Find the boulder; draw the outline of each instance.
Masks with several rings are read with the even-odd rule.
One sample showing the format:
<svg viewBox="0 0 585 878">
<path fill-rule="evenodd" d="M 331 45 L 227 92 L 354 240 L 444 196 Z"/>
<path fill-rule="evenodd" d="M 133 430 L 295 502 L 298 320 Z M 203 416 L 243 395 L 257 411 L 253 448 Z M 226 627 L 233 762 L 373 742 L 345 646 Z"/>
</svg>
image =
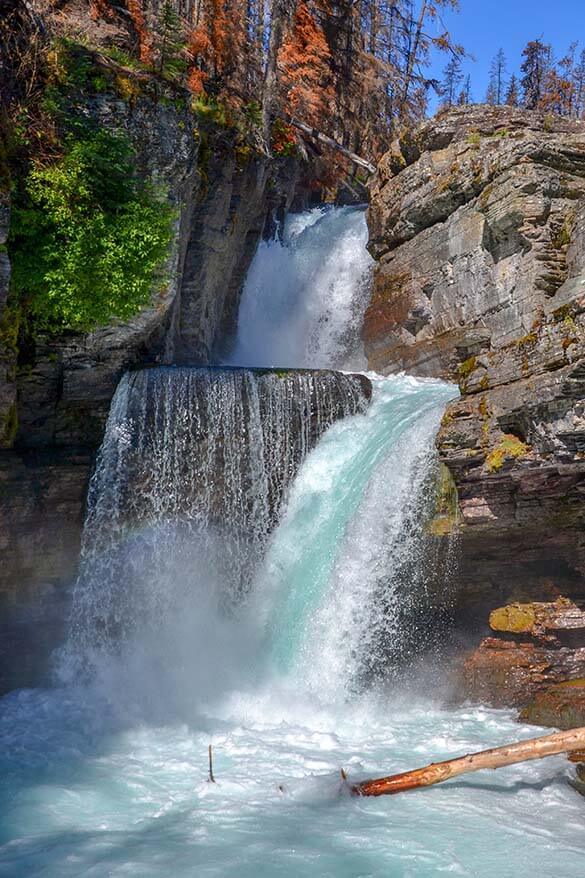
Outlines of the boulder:
<svg viewBox="0 0 585 878">
<path fill-rule="evenodd" d="M 522 710 L 519 718 L 523 722 L 566 730 L 572 728 L 585 727 L 585 679 L 579 678 L 551 686 L 540 692 Z M 584 758 L 585 754 L 580 754 L 580 760 Z"/>
<path fill-rule="evenodd" d="M 494 631 L 514 635 L 531 636 L 535 641 L 552 645 L 559 645 L 585 646 L 585 613 L 570 600 L 560 596 L 555 602 L 514 603 L 493 610 L 489 617 L 490 628 Z"/>
</svg>

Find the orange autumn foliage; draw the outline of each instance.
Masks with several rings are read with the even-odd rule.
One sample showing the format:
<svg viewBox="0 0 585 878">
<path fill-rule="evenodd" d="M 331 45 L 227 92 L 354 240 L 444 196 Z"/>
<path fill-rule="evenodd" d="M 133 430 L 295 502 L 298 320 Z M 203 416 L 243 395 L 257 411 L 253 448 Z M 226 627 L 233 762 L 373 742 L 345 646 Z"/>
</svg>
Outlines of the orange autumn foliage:
<svg viewBox="0 0 585 878">
<path fill-rule="evenodd" d="M 278 60 L 278 67 L 281 77 L 284 107 L 290 115 L 298 115 L 308 124 L 319 125 L 327 115 L 334 97 L 330 69 L 331 53 L 323 31 L 311 13 L 305 0 L 301 0 L 295 12 L 291 30 L 283 42 Z"/>
<path fill-rule="evenodd" d="M 187 44 L 187 54 L 190 64 L 187 82 L 189 88 L 195 94 L 204 93 L 207 83 L 216 90 L 221 82 L 225 100 L 230 101 L 230 92 L 229 83 L 234 77 L 235 70 L 241 68 L 239 80 L 244 78 L 247 61 L 245 22 L 245 11 L 240 0 L 207 0 L 202 9 L 198 25 L 191 30 Z"/>
<path fill-rule="evenodd" d="M 109 0 L 92 0 L 89 12 L 90 18 L 94 21 L 98 20 L 100 17 L 107 20 L 113 18 L 113 11 L 110 6 Z"/>
<path fill-rule="evenodd" d="M 561 115 L 571 115 L 571 112 L 575 98 L 575 91 L 573 83 L 566 77 L 555 70 L 550 70 L 545 79 L 543 94 L 540 100 L 538 108 L 545 112 L 554 113 Z"/>
<path fill-rule="evenodd" d="M 187 86 L 194 95 L 201 95 L 205 89 L 205 83 L 208 77 L 208 73 L 203 70 L 201 65 L 208 59 L 211 47 L 211 41 L 208 32 L 204 25 L 200 24 L 197 27 L 193 28 L 189 34 L 187 46 L 187 55 L 190 61 L 187 82 Z"/>
<path fill-rule="evenodd" d="M 140 60 L 144 63 L 149 65 L 153 63 L 153 58 L 152 35 L 147 25 L 146 15 L 143 6 L 143 0 L 127 0 L 127 8 L 131 18 L 138 39 Z"/>
</svg>

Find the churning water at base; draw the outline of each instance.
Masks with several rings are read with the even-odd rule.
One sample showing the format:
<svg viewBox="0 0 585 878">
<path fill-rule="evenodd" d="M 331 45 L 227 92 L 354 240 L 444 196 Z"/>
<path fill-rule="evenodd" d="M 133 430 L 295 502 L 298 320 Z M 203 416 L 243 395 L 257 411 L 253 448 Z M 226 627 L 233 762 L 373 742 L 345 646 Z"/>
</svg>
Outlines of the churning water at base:
<svg viewBox="0 0 585 878">
<path fill-rule="evenodd" d="M 562 757 L 516 766 L 396 797 L 350 799 L 339 778 L 342 766 L 356 781 L 536 734 L 504 711 L 441 708 L 429 695 L 413 696 L 412 681 L 388 673 L 427 637 L 426 620 L 448 596 L 448 566 L 438 595 L 427 572 L 436 561 L 425 528 L 434 462 L 433 437 L 452 389 L 439 382 L 373 377 L 373 403 L 364 411 L 361 382 L 350 376 L 319 376 L 165 369 L 127 375 L 116 394 L 90 496 L 81 573 L 75 596 L 70 640 L 56 660 L 57 682 L 53 689 L 15 692 L 3 699 L 0 715 L 0 877 L 5 878 L 329 878 L 431 878 L 443 874 L 484 878 L 583 878 L 582 802 L 566 783 Z M 277 276 L 279 302 L 257 339 L 263 363 L 286 365 L 272 339 L 289 298 L 304 314 L 283 337 L 293 365 L 314 357 L 321 366 L 340 365 L 353 350 L 351 322 L 366 300 L 359 285 L 368 269 L 363 215 L 346 209 L 305 214 L 290 221 L 284 244 L 267 244 L 255 262 L 260 300 L 270 299 L 265 283 Z M 253 338 L 254 318 L 246 319 L 244 302 L 238 352 Z M 443 689 L 438 665 L 425 675 L 436 696 Z M 207 783 L 207 746 L 212 742 L 216 783 Z"/>
</svg>

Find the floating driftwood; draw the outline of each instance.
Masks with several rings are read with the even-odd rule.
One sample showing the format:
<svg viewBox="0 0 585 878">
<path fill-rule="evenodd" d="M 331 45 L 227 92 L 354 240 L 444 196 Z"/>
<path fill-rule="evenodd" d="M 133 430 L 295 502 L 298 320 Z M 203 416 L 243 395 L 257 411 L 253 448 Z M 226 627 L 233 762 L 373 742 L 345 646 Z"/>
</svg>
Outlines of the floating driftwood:
<svg viewBox="0 0 585 878">
<path fill-rule="evenodd" d="M 422 768 L 380 778 L 368 780 L 349 785 L 354 795 L 369 796 L 391 795 L 406 791 L 438 784 L 456 776 L 484 769 L 493 769 L 517 763 L 585 749 L 585 727 L 574 729 L 526 740 L 437 763 L 433 763 Z"/>
</svg>

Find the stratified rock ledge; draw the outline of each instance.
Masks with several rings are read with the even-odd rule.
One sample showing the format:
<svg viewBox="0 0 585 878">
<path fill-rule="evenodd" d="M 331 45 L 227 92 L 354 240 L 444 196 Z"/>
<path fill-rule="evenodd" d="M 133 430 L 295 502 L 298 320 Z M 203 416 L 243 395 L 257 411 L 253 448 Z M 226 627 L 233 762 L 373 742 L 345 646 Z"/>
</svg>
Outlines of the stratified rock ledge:
<svg viewBox="0 0 585 878">
<path fill-rule="evenodd" d="M 452 474 L 459 498 L 459 571 L 455 598 L 462 627 L 480 630 L 492 607 L 511 600 L 547 600 L 559 594 L 585 599 L 585 123 L 506 107 L 471 106 L 453 109 L 432 119 L 412 135 L 396 141 L 381 162 L 369 207 L 370 250 L 378 261 L 371 304 L 365 317 L 364 340 L 370 368 L 386 373 L 404 371 L 458 381 L 462 397 L 448 406 L 437 441 L 440 458 Z"/>
</svg>

